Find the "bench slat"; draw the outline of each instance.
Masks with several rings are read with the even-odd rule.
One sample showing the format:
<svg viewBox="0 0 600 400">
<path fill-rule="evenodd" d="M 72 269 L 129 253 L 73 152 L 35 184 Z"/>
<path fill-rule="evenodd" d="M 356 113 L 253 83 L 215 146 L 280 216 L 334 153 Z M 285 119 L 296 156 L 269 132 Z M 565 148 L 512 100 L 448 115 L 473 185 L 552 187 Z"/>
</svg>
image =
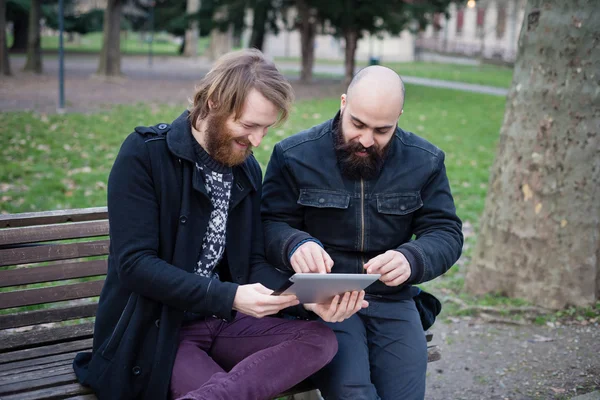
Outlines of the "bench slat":
<svg viewBox="0 0 600 400">
<path fill-rule="evenodd" d="M 0 315 L 0 330 L 5 329 L 14 328 L 38 324 L 45 323 L 65 321 L 80 318 L 92 317 L 96 315 L 97 303 L 95 303 L 49 309 L 23 312 L 5 315 Z"/>
<path fill-rule="evenodd" d="M 0 287 L 5 287 L 29 284 L 79 278 L 103 275 L 107 274 L 107 259 L 95 260 L 77 262 L 59 262 L 51 265 L 45 266 L 12 269 L 0 271 Z"/>
<path fill-rule="evenodd" d="M 100 294 L 104 280 L 96 280 L 87 282 L 57 286 L 0 293 L 0 309 L 10 308 L 56 302 L 60 301 L 77 299 L 96 296 Z"/>
<path fill-rule="evenodd" d="M 44 362 L 40 360 L 44 357 L 72 352 L 89 351 L 92 347 L 94 341 L 90 338 L 63 343 L 14 351 L 7 353 L 0 353 L 0 365 L 17 361 L 39 359 L 42 363 Z"/>
<path fill-rule="evenodd" d="M 0 337 L 0 352 L 4 352 L 11 349 L 18 349 L 29 346 L 36 345 L 53 344 L 71 339 L 81 339 L 91 337 L 93 333 L 94 323 L 84 323 L 82 324 L 37 330 L 34 330 L 17 334 L 5 334 Z"/>
<path fill-rule="evenodd" d="M 41 400 L 63 398 L 70 396 L 92 393 L 91 389 L 77 383 L 51 388 L 47 388 L 28 392 L 19 393 L 2 397 L 2 400 Z"/>
<path fill-rule="evenodd" d="M 72 361 L 77 353 L 78 352 L 71 352 L 67 353 L 59 354 L 37 359 L 32 359 L 20 361 L 13 362 L 4 364 L 0 364 L 0 372 L 7 371 L 12 371 L 19 368 L 27 367 L 33 365 L 45 365 L 60 361 L 67 360 Z"/>
<path fill-rule="evenodd" d="M 97 256 L 108 254 L 109 244 L 109 240 L 97 240 L 93 241 L 65 244 L 52 244 L 36 246 L 31 246 L 0 250 L 0 266 L 16 265 L 22 264 L 80 258 L 80 257 Z"/>
<path fill-rule="evenodd" d="M 107 207 L 96 207 L 92 208 L 48 211 L 0 215 L 0 227 L 6 228 L 11 227 L 17 227 L 41 225 L 69 222 L 76 222 L 96 220 L 108 219 Z"/>
<path fill-rule="evenodd" d="M 42 365 L 34 365 L 18 368 L 0 373 L 0 386 L 6 384 L 33 379 L 37 379 L 44 376 L 54 375 L 64 373 L 62 371 L 72 368 L 72 360 L 62 360 L 51 363 Z"/>
<path fill-rule="evenodd" d="M 6 395 L 13 394 L 25 391 L 30 391 L 32 390 L 53 387 L 60 385 L 76 383 L 77 379 L 71 368 L 71 372 L 64 370 L 62 374 L 50 376 L 41 376 L 36 379 L 29 379 L 26 381 L 22 381 L 4 385 L 0 385 L 0 395 Z"/>
<path fill-rule="evenodd" d="M 108 220 L 69 223 L 37 226 L 0 229 L 0 246 L 17 245 L 28 243 L 42 242 L 46 241 L 71 239 L 104 236 L 109 234 L 109 225 Z"/>
</svg>

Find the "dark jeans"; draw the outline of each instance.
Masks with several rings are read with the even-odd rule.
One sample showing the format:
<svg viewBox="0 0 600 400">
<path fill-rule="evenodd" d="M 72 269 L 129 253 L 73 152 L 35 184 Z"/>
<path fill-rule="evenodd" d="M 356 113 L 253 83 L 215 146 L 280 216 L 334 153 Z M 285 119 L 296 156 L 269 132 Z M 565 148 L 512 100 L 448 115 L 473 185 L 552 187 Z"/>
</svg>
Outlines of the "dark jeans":
<svg viewBox="0 0 600 400">
<path fill-rule="evenodd" d="M 401 301 L 386 301 L 379 297 L 367 296 L 369 307 L 340 323 L 324 323 L 335 331 L 338 341 L 338 351 L 331 363 L 312 377 L 325 399 L 388 400 L 398 399 L 407 400 L 424 398 L 427 361 L 427 345 L 418 312 L 412 299 Z"/>
<path fill-rule="evenodd" d="M 172 373 L 170 390 L 172 398 L 181 399 L 242 399 L 247 400 L 270 399 L 305 379 L 328 363 L 338 350 L 335 336 L 331 330 L 317 321 L 286 320 L 277 318 L 266 318 L 258 319 L 239 313 L 233 321 L 226 322 L 216 318 L 211 318 L 186 324 L 181 328 L 179 346 Z"/>
</svg>

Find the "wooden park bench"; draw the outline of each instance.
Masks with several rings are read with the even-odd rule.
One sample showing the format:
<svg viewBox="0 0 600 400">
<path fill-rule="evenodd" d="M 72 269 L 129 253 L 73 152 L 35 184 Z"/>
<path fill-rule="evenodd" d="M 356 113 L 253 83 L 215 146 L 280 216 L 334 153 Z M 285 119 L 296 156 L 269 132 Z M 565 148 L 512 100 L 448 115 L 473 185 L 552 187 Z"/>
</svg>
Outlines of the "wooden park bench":
<svg viewBox="0 0 600 400">
<path fill-rule="evenodd" d="M 96 399 L 90 389 L 79 384 L 72 369 L 72 362 L 77 352 L 88 351 L 92 348 L 93 324 L 98 299 L 107 269 L 107 256 L 109 248 L 107 208 L 90 208 L 84 209 L 0 215 L 0 400 L 59 399 Z M 306 381 L 280 396 L 288 396 L 313 389 Z M 441 358 L 437 346 L 429 346 L 429 362 Z M 427 334 L 428 342 L 433 337 Z"/>
</svg>

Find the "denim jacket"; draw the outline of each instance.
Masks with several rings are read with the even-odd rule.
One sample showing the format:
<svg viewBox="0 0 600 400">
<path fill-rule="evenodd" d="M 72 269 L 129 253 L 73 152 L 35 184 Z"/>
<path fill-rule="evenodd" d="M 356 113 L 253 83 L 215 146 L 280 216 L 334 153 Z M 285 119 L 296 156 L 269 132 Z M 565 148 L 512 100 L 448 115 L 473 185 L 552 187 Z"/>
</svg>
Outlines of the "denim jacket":
<svg viewBox="0 0 600 400">
<path fill-rule="evenodd" d="M 404 254 L 411 266 L 411 275 L 407 282 L 397 287 L 389 287 L 379 281 L 367 288 L 367 293 L 396 298 L 406 298 L 414 296 L 419 292 L 417 288 L 410 290 L 411 285 L 429 281 L 446 272 L 460 256 L 463 242 L 460 220 L 457 216 L 444 165 L 444 153 L 432 144 L 414 134 L 398 128 L 392 138 L 384 165 L 379 176 L 371 180 L 351 180 L 342 176 L 335 153 L 333 129 L 339 120 L 339 112 L 335 118 L 285 139 L 276 145 L 267 168 L 263 188 L 261 213 L 264 225 L 266 253 L 269 261 L 283 269 L 291 270 L 290 253 L 301 241 L 317 238 L 335 262 L 331 273 L 365 273 L 363 266 L 368 260 L 389 250 L 397 250 Z"/>
</svg>

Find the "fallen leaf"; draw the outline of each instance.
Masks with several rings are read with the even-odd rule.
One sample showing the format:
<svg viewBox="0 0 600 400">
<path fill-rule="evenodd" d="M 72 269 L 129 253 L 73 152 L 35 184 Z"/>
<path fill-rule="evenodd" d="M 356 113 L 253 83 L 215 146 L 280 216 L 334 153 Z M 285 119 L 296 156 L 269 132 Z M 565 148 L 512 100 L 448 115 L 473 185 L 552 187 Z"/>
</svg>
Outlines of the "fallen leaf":
<svg viewBox="0 0 600 400">
<path fill-rule="evenodd" d="M 533 193 L 528 184 L 524 184 L 522 187 L 522 191 L 524 196 L 524 201 L 528 201 L 529 200 L 533 197 Z"/>
<path fill-rule="evenodd" d="M 564 393 L 566 390 L 562 388 L 557 388 L 551 387 L 551 390 L 555 393 Z"/>
<path fill-rule="evenodd" d="M 541 203 L 537 203 L 539 204 L 536 204 L 535 209 L 535 213 L 538 214 L 541 212 L 542 208 L 543 207 Z"/>
</svg>

